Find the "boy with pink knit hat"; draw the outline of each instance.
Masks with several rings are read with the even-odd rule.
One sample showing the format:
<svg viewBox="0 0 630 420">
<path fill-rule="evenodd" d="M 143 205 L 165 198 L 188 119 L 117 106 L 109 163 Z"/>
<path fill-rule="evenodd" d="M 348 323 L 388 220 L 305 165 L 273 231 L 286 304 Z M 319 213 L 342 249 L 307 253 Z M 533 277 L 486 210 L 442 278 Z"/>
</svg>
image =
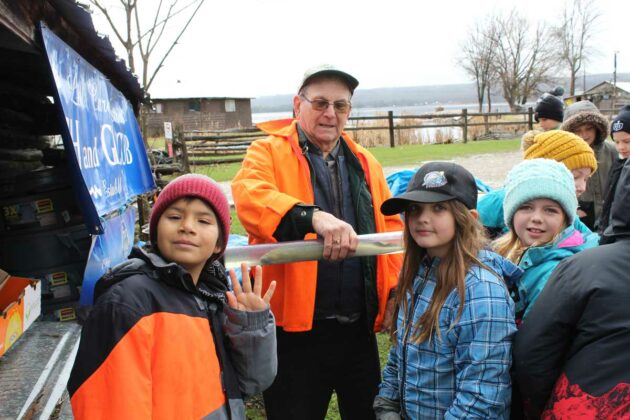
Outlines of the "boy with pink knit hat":
<svg viewBox="0 0 630 420">
<path fill-rule="evenodd" d="M 262 295 L 262 270 L 256 266 L 253 287 L 248 278 L 240 285 L 231 269 L 233 291 L 229 291 L 225 269 L 219 261 L 226 248 L 230 226 L 230 212 L 226 197 L 214 181 L 204 175 L 188 174 L 171 181 L 156 200 L 150 219 L 151 251 L 134 248 L 129 260 L 111 270 L 96 285 L 95 296 L 96 302 L 83 327 L 80 345 L 68 385 L 74 417 L 78 419 L 103 418 L 220 418 L 246 419 L 242 396 L 261 392 L 273 382 L 276 371 L 275 321 L 268 307 L 276 282 Z M 242 264 L 243 273 L 247 273 L 247 266 Z"/>
</svg>

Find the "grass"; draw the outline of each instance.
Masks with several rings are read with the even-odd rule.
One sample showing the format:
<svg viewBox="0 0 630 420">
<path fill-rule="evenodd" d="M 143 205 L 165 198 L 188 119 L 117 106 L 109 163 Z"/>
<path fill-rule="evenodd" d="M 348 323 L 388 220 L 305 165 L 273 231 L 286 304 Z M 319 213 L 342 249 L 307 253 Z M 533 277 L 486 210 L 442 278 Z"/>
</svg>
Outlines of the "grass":
<svg viewBox="0 0 630 420">
<path fill-rule="evenodd" d="M 417 145 L 408 145 L 398 146 L 394 148 L 384 147 L 376 147 L 368 149 L 384 167 L 414 164 L 418 164 L 424 161 L 439 160 L 448 160 L 460 156 L 490 153 L 496 153 L 518 151 L 520 146 L 520 139 L 513 139 L 511 140 L 490 140 L 470 142 L 465 144 L 461 143 L 447 144 Z"/>
<path fill-rule="evenodd" d="M 492 140 L 476 141 L 467 143 L 418 145 L 404 145 L 393 148 L 387 147 L 373 147 L 368 150 L 377 158 L 383 167 L 419 164 L 424 161 L 437 160 L 448 160 L 460 156 L 517 151 L 520 146 L 520 138 L 510 140 Z M 241 167 L 240 163 L 218 165 L 198 166 L 191 168 L 196 173 L 202 173 L 211 177 L 217 181 L 230 181 Z"/>
<path fill-rule="evenodd" d="M 192 166 L 191 169 L 192 172 L 204 174 L 210 177 L 219 182 L 224 181 L 231 181 L 241 167 L 241 163 L 232 163 L 230 164 L 224 164 L 201 166 Z"/>
<path fill-rule="evenodd" d="M 236 213 L 235 209 L 230 209 L 232 221 L 231 222 L 230 232 L 231 234 L 235 234 L 247 236 L 247 233 L 237 216 Z"/>
</svg>

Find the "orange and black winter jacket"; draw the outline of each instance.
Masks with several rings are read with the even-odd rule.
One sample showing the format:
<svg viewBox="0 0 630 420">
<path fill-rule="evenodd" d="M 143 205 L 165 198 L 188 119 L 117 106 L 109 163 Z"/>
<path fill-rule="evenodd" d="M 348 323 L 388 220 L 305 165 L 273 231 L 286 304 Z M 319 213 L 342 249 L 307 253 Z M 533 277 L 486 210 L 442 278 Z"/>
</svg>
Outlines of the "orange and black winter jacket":
<svg viewBox="0 0 630 420">
<path fill-rule="evenodd" d="M 295 120 L 278 120 L 258 124 L 258 128 L 267 133 L 268 137 L 256 141 L 249 147 L 242 167 L 233 180 L 232 189 L 238 217 L 249 234 L 250 244 L 274 243 L 278 241 L 274 235 L 284 216 L 298 204 L 314 204 L 314 196 L 309 165 L 300 148 Z M 309 331 L 312 327 L 316 293 L 317 260 L 297 263 L 270 265 L 263 267 L 263 281 L 265 289 L 271 280 L 277 280 L 278 284 L 271 302 L 271 306 L 278 325 L 291 332 Z M 346 133 L 342 133 L 342 139 L 360 163 L 372 198 L 371 209 L 374 215 L 376 232 L 401 231 L 403 226 L 399 215 L 385 216 L 380 212 L 380 204 L 391 196 L 381 166 L 371 153 L 353 141 Z M 377 313 L 373 327 L 375 331 L 380 330 L 389 293 L 392 288 L 396 287 L 402 259 L 400 254 L 376 256 L 376 271 Z M 316 234 L 307 234 L 304 239 L 316 239 Z"/>
<path fill-rule="evenodd" d="M 275 325 L 270 311 L 246 312 L 233 310 L 224 304 L 227 281 L 224 268 L 218 262 L 208 263 L 195 287 L 189 274 L 177 264 L 164 262 L 160 256 L 134 249 L 131 259 L 100 279 L 98 293 L 106 289 L 92 310 L 83 328 L 79 349 L 68 385 L 74 416 L 78 419 L 200 419 L 245 419 L 241 394 L 252 394 L 262 391 L 272 383 L 276 370 Z"/>
</svg>

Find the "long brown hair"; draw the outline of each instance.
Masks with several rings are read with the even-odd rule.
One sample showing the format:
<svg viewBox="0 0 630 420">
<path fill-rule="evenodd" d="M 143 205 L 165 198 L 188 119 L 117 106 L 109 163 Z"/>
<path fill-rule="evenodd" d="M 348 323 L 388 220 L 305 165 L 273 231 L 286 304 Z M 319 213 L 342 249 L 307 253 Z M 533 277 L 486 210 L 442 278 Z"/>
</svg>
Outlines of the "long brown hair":
<svg viewBox="0 0 630 420">
<path fill-rule="evenodd" d="M 408 217 L 406 217 L 404 232 L 404 240 L 405 250 L 403 264 L 397 290 L 396 301 L 396 314 L 403 310 L 403 334 L 407 333 L 409 328 L 413 328 L 412 341 L 417 344 L 431 340 L 434 330 L 440 339 L 439 315 L 448 295 L 456 288 L 459 295 L 460 305 L 455 322 L 459 320 L 463 310 L 465 294 L 465 281 L 466 275 L 472 265 L 484 266 L 477 258 L 478 253 L 484 246 L 486 242 L 482 227 L 466 206 L 457 200 L 442 202 L 453 215 L 455 220 L 455 234 L 448 253 L 440 262 L 437 269 L 436 284 L 429 306 L 419 319 L 412 325 L 413 320 L 407 318 L 413 308 L 408 306 L 414 304 L 413 299 L 407 299 L 408 293 L 413 295 L 413 284 L 421 262 L 427 254 L 427 250 L 419 246 L 412 237 L 409 228 Z M 396 335 L 400 332 L 392 329 L 391 340 L 396 343 Z"/>
</svg>

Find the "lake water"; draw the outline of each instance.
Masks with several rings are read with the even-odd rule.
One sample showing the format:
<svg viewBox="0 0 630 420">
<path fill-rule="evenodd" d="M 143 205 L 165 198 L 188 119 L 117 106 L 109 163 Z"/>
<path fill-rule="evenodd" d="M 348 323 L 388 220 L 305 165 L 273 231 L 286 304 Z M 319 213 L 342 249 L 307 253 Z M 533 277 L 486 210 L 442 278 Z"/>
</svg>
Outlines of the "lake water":
<svg viewBox="0 0 630 420">
<path fill-rule="evenodd" d="M 401 115 L 417 115 L 435 113 L 437 107 L 443 108 L 443 112 L 449 112 L 457 113 L 466 108 L 471 112 L 477 112 L 477 103 L 471 104 L 430 104 L 410 106 L 405 106 L 353 108 L 350 116 L 367 116 L 386 115 L 389 110 L 393 111 L 394 116 Z M 452 127 L 434 128 L 429 127 L 414 130 L 417 143 L 432 143 L 436 142 L 436 138 L 449 138 L 455 141 L 462 140 L 462 129 L 458 127 Z M 292 118 L 292 111 L 280 112 L 252 113 L 252 119 L 254 123 L 277 119 Z M 497 103 L 492 106 L 493 112 L 505 112 L 509 111 L 508 103 Z M 429 124 L 431 124 L 430 120 L 425 120 Z"/>
<path fill-rule="evenodd" d="M 442 107 L 444 111 L 461 112 L 462 109 L 466 108 L 471 112 L 477 112 L 477 104 L 473 103 L 469 104 L 432 104 L 408 106 L 375 107 L 353 108 L 350 116 L 372 116 L 382 114 L 386 115 L 389 110 L 393 111 L 395 115 L 403 115 L 401 114 L 411 115 L 431 113 L 435 112 L 437 107 Z M 274 112 L 252 113 L 252 119 L 254 123 L 277 119 L 292 118 L 292 111 L 284 111 L 282 112 Z M 497 103 L 492 106 L 493 112 L 505 112 L 509 111 L 508 103 Z"/>
</svg>

